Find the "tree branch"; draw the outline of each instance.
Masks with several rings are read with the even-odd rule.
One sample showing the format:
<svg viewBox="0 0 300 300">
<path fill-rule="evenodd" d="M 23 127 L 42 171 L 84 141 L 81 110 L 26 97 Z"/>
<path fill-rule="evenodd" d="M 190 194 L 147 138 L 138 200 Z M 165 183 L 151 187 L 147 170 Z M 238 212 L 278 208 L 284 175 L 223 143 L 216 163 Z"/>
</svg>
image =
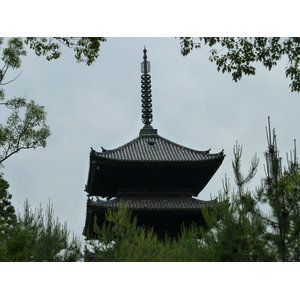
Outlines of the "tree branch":
<svg viewBox="0 0 300 300">
<path fill-rule="evenodd" d="M 30 147 L 21 147 L 15 150 L 9 154 L 4 157 L 4 158 L 0 160 L 0 164 L 14 154 L 19 152 L 20 150 L 29 149 L 34 149 L 37 147 L 33 146 L 28 146 Z"/>
<path fill-rule="evenodd" d="M 1 83 L 0 81 L 0 85 L 6 85 L 14 81 L 21 75 L 23 71 L 21 71 L 19 75 L 18 75 L 13 79 L 5 83 Z"/>
</svg>

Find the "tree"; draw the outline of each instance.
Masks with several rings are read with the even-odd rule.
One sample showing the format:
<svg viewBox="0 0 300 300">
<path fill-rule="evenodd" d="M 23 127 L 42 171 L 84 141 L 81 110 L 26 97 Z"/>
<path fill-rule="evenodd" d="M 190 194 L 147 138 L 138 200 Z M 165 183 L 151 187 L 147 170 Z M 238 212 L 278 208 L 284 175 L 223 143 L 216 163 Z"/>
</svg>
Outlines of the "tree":
<svg viewBox="0 0 300 300">
<path fill-rule="evenodd" d="M 2 153 L 0 153 L 0 165 L 9 157 L 23 149 L 29 149 L 46 146 L 46 139 L 51 135 L 50 130 L 46 123 L 46 113 L 43 106 L 38 105 L 32 99 L 29 103 L 24 97 L 14 97 L 13 99 L 5 100 L 5 96 L 4 89 L 1 87 L 15 80 L 4 81 L 6 75 L 9 69 L 18 69 L 21 65 L 21 57 L 26 55 L 22 40 L 19 38 L 13 38 L 8 40 L 7 47 L 2 50 L 2 59 L 4 64 L 0 72 L 0 104 L 11 110 L 11 115 L 7 118 L 6 125 L 0 124 L 0 146 L 2 149 Z M 0 47 L 3 43 L 3 39 L 0 39 Z"/>
<path fill-rule="evenodd" d="M 16 220 L 15 210 L 10 201 L 10 200 L 13 196 L 8 192 L 9 184 L 3 177 L 3 173 L 0 173 L 0 236 L 5 236 L 6 232 L 6 230 L 14 224 L 15 224 Z"/>
<path fill-rule="evenodd" d="M 38 56 L 43 55 L 49 60 L 56 59 L 61 56 L 60 45 L 74 49 L 77 62 L 83 62 L 89 65 L 94 62 L 99 55 L 100 43 L 107 40 L 103 38 L 91 38 L 87 37 L 77 38 L 11 38 L 6 40 L 7 44 L 2 50 L 4 39 L 0 38 L 1 57 L 3 64 L 0 70 L 0 107 L 9 109 L 10 113 L 5 122 L 0 125 L 0 159 L 0 168 L 5 160 L 24 149 L 33 149 L 46 146 L 46 141 L 51 133 L 49 128 L 46 124 L 46 115 L 45 108 L 37 104 L 32 100 L 28 102 L 25 97 L 16 97 L 6 100 L 4 86 L 15 80 L 21 73 L 13 79 L 6 79 L 10 70 L 20 69 L 22 62 L 22 57 L 26 56 L 25 46 L 28 45 Z M 68 240 L 69 233 L 65 225 L 60 224 L 58 220 L 54 221 L 52 208 L 48 207 L 46 213 L 45 222 L 41 209 L 34 214 L 29 209 L 29 205 L 26 201 L 24 216 L 17 219 L 14 208 L 10 201 L 12 197 L 8 191 L 9 184 L 3 177 L 3 173 L 0 173 L 0 257 L 1 261 L 46 261 L 77 260 L 80 255 L 78 240 L 74 236 L 70 244 Z"/>
<path fill-rule="evenodd" d="M 7 42 L 7 46 L 2 51 L 2 56 L 3 66 L 0 70 L 0 104 L 12 110 L 5 125 L 0 124 L 0 147 L 4 150 L 0 156 L 0 164 L 12 155 L 23 149 L 29 149 L 46 146 L 46 140 L 51 134 L 49 128 L 46 124 L 46 113 L 44 107 L 36 104 L 32 99 L 29 103 L 24 97 L 15 97 L 9 100 L 5 100 L 5 93 L 2 87 L 14 81 L 20 74 L 16 78 L 5 81 L 7 74 L 10 69 L 17 69 L 21 67 L 22 61 L 22 57 L 26 56 L 25 46 L 28 45 L 38 56 L 43 55 L 47 60 L 58 59 L 62 54 L 60 45 L 74 50 L 77 62 L 83 62 L 90 66 L 96 60 L 99 55 L 101 42 L 105 42 L 107 39 L 100 37 L 83 37 L 79 38 L 65 37 L 41 38 L 33 37 L 24 38 L 10 38 Z M 0 50 L 3 43 L 4 39 L 0 37 Z"/>
<path fill-rule="evenodd" d="M 83 62 L 90 66 L 98 57 L 100 50 L 101 43 L 106 41 L 106 38 L 102 37 L 82 37 L 78 38 L 72 37 L 47 37 L 49 38 L 41 37 L 27 37 L 24 42 L 29 45 L 31 49 L 33 49 L 38 56 L 42 55 L 46 56 L 47 60 L 57 59 L 61 56 L 60 45 L 62 45 L 72 49 L 75 51 L 75 57 L 78 62 Z"/>
<path fill-rule="evenodd" d="M 240 163 L 242 148 L 237 145 L 234 149 L 233 169 L 235 176 L 236 192 L 229 193 L 229 185 L 227 180 L 224 181 L 224 190 L 221 194 L 213 212 L 205 212 L 205 219 L 213 230 L 206 232 L 202 241 L 216 253 L 216 257 L 222 261 L 300 261 L 300 242 L 300 196 L 299 192 L 300 182 L 300 170 L 296 154 L 296 147 L 289 157 L 287 156 L 288 165 L 284 170 L 277 146 L 275 129 L 271 135 L 270 122 L 267 131 L 268 149 L 265 154 L 266 160 L 266 177 L 262 180 L 262 185 L 252 192 L 246 190 L 245 186 L 255 175 L 259 160 L 254 156 L 248 175 L 244 177 L 240 171 L 241 167 Z M 260 204 L 267 205 L 269 213 L 263 213 Z"/>
<path fill-rule="evenodd" d="M 153 230 L 137 225 L 137 219 L 132 217 L 132 216 L 128 209 L 125 206 L 120 208 L 116 211 L 107 211 L 106 216 L 106 220 L 101 228 L 98 226 L 95 219 L 94 229 L 97 235 L 94 239 L 88 240 L 87 243 L 88 246 L 85 250 L 85 261 L 111 261 L 120 262 L 165 261 L 164 250 L 168 247 L 159 240 Z"/>
<path fill-rule="evenodd" d="M 299 249 L 300 243 L 300 196 L 299 192 L 300 182 L 300 171 L 296 153 L 296 145 L 288 160 L 288 164 L 285 170 L 282 167 L 282 162 L 278 151 L 275 130 L 273 130 L 273 135 L 271 135 L 270 125 L 269 124 L 268 139 L 268 150 L 266 153 L 266 168 L 265 193 L 262 202 L 266 203 L 270 206 L 271 212 L 269 219 L 269 224 L 273 230 L 268 235 L 268 237 L 274 244 L 276 248 L 278 257 L 280 261 L 300 261 L 300 253 Z"/>
<path fill-rule="evenodd" d="M 210 251 L 214 253 L 214 259 L 218 261 L 238 261 L 242 262 L 257 261 L 276 261 L 276 257 L 273 245 L 266 239 L 266 235 L 268 228 L 267 218 L 262 212 L 258 204 L 264 192 L 262 186 L 254 192 L 246 191 L 246 186 L 255 176 L 258 164 L 258 160 L 256 156 L 253 157 L 248 174 L 244 176 L 240 173 L 241 165 L 242 148 L 237 144 L 234 148 L 234 159 L 232 163 L 235 177 L 236 190 L 231 192 L 230 183 L 226 176 L 223 182 L 223 191 L 219 193 L 218 202 L 215 203 L 212 211 L 204 210 L 204 216 L 210 230 L 204 233 L 201 241 Z"/>
<path fill-rule="evenodd" d="M 47 262 L 58 262 L 63 261 L 67 262 L 72 261 L 79 261 L 82 257 L 80 241 L 74 235 L 70 238 L 70 233 L 65 222 L 63 225 L 58 218 L 54 219 L 54 212 L 53 207 L 49 204 L 44 213 L 41 207 L 33 212 L 30 208 L 28 201 L 24 202 L 24 210 L 23 214 L 18 216 L 17 222 L 13 222 L 9 228 L 6 228 L 5 235 L 0 235 L 0 261 Z"/>
<path fill-rule="evenodd" d="M 23 149 L 34 149 L 38 147 L 46 147 L 46 139 L 51 135 L 49 127 L 46 124 L 46 113 L 43 106 L 38 105 L 32 100 L 28 103 L 25 98 L 14 98 L 4 103 L 2 103 L 13 110 L 7 120 L 5 125 L 0 124 L 0 145 L 2 149 L 2 153 L 0 153 L 0 164 L 13 155 Z"/>
<path fill-rule="evenodd" d="M 202 37 L 198 38 L 196 42 L 194 38 L 186 37 L 180 37 L 181 50 L 183 56 L 188 55 L 194 48 L 196 49 L 201 48 L 202 43 L 212 48 L 209 60 L 216 63 L 218 71 L 226 72 L 232 74 L 232 79 L 236 82 L 241 79 L 243 75 L 255 75 L 256 71 L 255 62 L 261 63 L 269 70 L 276 66 L 278 61 L 284 56 L 288 57 L 288 62 L 285 71 L 285 76 L 291 80 L 290 86 L 292 92 L 296 91 L 300 93 L 300 37 L 294 37 L 283 38 L 275 37 L 252 37 L 254 38 L 240 37 L 236 38 L 232 37 L 222 37 L 218 38 Z"/>
</svg>

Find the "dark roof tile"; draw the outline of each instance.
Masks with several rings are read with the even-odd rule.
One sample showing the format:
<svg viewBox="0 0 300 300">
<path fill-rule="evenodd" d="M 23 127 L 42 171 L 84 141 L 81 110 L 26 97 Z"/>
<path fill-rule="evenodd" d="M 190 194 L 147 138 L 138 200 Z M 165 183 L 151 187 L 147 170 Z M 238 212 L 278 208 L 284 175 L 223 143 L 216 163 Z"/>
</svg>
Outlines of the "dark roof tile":
<svg viewBox="0 0 300 300">
<path fill-rule="evenodd" d="M 198 210 L 204 207 L 211 207 L 212 201 L 205 201 L 193 198 L 192 197 L 188 198 L 182 198 L 178 197 L 170 198 L 156 197 L 158 198 L 146 198 L 141 197 L 137 198 L 115 198 L 111 200 L 107 201 L 100 200 L 96 201 L 89 199 L 88 202 L 88 206 L 90 206 L 101 209 L 114 209 L 118 208 L 120 204 L 124 204 L 126 206 L 130 209 L 143 210 Z"/>
<path fill-rule="evenodd" d="M 223 151 L 215 154 L 209 154 L 209 151 L 200 151 L 191 149 L 172 142 L 158 135 L 145 136 L 141 135 L 139 137 L 122 146 L 112 150 L 106 150 L 101 152 L 97 152 L 93 150 L 93 154 L 98 157 L 111 160 L 132 161 L 149 161 L 153 162 L 156 161 L 160 162 L 165 161 L 181 161 L 185 162 L 202 161 L 209 161 L 218 159 L 224 157 Z"/>
</svg>

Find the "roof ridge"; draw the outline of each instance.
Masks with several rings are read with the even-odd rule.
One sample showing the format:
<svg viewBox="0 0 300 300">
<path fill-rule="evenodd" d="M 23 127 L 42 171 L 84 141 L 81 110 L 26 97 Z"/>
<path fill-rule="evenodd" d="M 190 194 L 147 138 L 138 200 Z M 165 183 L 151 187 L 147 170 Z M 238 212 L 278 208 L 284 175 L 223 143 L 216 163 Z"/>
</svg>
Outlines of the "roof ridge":
<svg viewBox="0 0 300 300">
<path fill-rule="evenodd" d="M 119 150 L 127 146 L 128 145 L 133 143 L 141 139 L 158 138 L 163 140 L 173 145 L 182 149 L 187 150 L 194 152 L 200 152 L 198 153 L 208 154 L 212 155 L 221 153 L 222 151 L 215 153 L 210 153 L 208 152 L 212 149 L 204 150 L 198 150 L 188 147 L 182 145 L 172 141 L 158 134 L 154 134 L 152 135 L 141 135 L 122 145 L 116 148 L 110 149 L 106 149 L 107 152 L 111 152 Z"/>
<path fill-rule="evenodd" d="M 155 134 L 156 135 L 140 135 L 123 145 L 117 148 L 109 150 L 102 148 L 102 152 L 96 152 L 95 150 L 96 155 L 105 158 L 115 160 L 142 161 L 186 161 L 206 161 L 214 159 L 224 157 L 223 149 L 221 152 L 210 154 L 210 150 L 198 150 L 183 146 L 159 135 Z"/>
</svg>

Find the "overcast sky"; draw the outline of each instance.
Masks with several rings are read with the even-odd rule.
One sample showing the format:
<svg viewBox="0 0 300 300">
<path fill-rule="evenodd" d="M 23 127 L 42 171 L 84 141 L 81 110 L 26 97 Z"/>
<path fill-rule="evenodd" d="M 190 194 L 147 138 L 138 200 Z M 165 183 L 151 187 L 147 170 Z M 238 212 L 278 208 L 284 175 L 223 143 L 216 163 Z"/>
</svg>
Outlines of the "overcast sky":
<svg viewBox="0 0 300 300">
<path fill-rule="evenodd" d="M 257 185 L 264 174 L 263 166 L 264 162 L 263 152 L 267 149 L 265 129 L 269 115 L 271 119 L 271 125 L 276 128 L 278 146 L 285 162 L 285 154 L 293 148 L 293 139 L 300 141 L 300 130 L 299 115 L 300 101 L 298 93 L 291 93 L 284 72 L 287 61 L 285 57 L 271 72 L 258 65 L 256 76 L 245 77 L 238 83 L 233 82 L 229 74 L 218 73 L 214 64 L 209 61 L 209 49 L 205 47 L 194 51 L 186 57 L 181 56 L 179 40 L 174 38 L 108 38 L 107 42 L 102 44 L 99 58 L 91 67 L 76 63 L 72 50 L 64 50 L 63 56 L 59 60 L 49 62 L 29 51 L 21 68 L 23 72 L 19 78 L 5 87 L 7 98 L 26 95 L 27 99 L 44 106 L 47 113 L 47 123 L 50 127 L 52 134 L 45 149 L 24 150 L 5 161 L 4 178 L 9 181 L 13 204 L 19 211 L 23 211 L 23 203 L 27 198 L 33 208 L 41 205 L 44 209 L 50 201 L 60 222 L 67 222 L 68 228 L 81 238 L 85 220 L 87 195 L 84 190 L 88 177 L 90 147 L 101 152 L 101 146 L 109 150 L 119 147 L 137 137 L 143 125 L 141 119 L 141 78 L 140 65 L 142 61 L 144 45 L 146 46 L 151 67 L 153 118 L 152 124 L 161 136 L 181 145 L 198 150 L 206 150 L 211 148 L 211 154 L 224 150 L 226 156 L 224 162 L 210 182 L 198 196 L 198 199 L 207 200 L 218 195 L 218 190 L 222 189 L 222 180 L 226 173 L 233 185 L 233 176 L 231 164 L 233 156 L 233 147 L 237 140 L 243 147 L 242 170 L 248 172 L 251 157 L 256 153 L 260 159 L 259 171 L 251 186 Z M 12 79 L 17 73 L 8 73 L 6 79 Z"/>
</svg>

